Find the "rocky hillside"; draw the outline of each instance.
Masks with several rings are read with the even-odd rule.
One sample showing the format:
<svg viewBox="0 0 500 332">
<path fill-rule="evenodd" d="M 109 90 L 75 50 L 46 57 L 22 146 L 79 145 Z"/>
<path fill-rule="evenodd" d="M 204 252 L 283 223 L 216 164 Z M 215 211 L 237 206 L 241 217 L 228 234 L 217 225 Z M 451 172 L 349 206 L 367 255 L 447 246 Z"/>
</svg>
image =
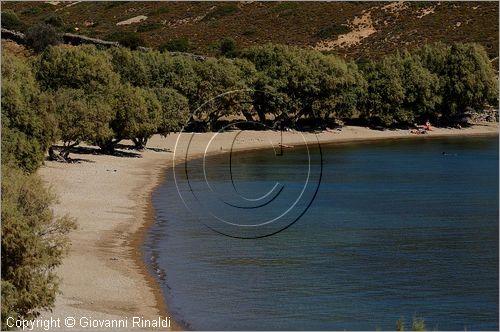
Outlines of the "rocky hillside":
<svg viewBox="0 0 500 332">
<path fill-rule="evenodd" d="M 492 59 L 498 58 L 498 2 L 431 2 L 425 1 L 407 2 L 239 2 L 67 2 L 52 1 L 48 2 L 2 2 L 2 12 L 13 11 L 22 22 L 22 29 L 55 15 L 63 19 L 65 31 L 106 39 L 119 32 L 135 32 L 144 40 L 145 46 L 156 47 L 173 40 L 186 40 L 192 52 L 203 54 L 213 54 L 220 40 L 227 37 L 234 39 L 238 47 L 244 47 L 271 42 L 308 47 L 329 51 L 355 59 L 363 57 L 372 58 L 403 48 L 409 48 L 432 42 L 478 42 L 484 46 Z"/>
</svg>

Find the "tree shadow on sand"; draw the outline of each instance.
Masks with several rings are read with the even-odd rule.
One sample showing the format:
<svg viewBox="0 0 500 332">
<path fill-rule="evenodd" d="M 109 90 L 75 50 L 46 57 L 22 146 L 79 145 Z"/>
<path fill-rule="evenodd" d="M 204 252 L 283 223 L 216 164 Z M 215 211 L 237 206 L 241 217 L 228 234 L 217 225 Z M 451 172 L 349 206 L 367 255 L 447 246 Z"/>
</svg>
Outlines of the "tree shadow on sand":
<svg viewBox="0 0 500 332">
<path fill-rule="evenodd" d="M 104 152 L 99 147 L 85 146 L 77 146 L 70 149 L 70 154 L 66 159 L 54 159 L 49 156 L 47 160 L 57 161 L 70 163 L 93 162 L 92 160 L 80 158 L 72 158 L 71 154 L 84 155 L 105 155 L 118 157 L 131 158 L 142 158 L 141 152 L 146 150 L 150 150 L 155 152 L 159 152 L 172 153 L 173 151 L 167 148 L 162 148 L 148 147 L 142 150 L 138 150 L 134 145 L 121 144 L 117 144 L 113 152 L 112 153 Z M 58 145 L 53 145 L 52 148 L 57 151 L 59 151 L 65 147 Z"/>
<path fill-rule="evenodd" d="M 78 146 L 71 148 L 69 157 L 68 157 L 66 162 L 74 162 L 78 161 L 93 162 L 93 161 L 87 159 L 77 158 L 72 158 L 71 154 L 84 155 L 105 155 L 118 157 L 133 158 L 143 158 L 140 152 L 123 151 L 126 150 L 132 150 L 130 146 L 122 145 L 117 147 L 112 153 L 104 153 L 101 149 L 97 147 L 83 146 Z M 62 146 L 54 145 L 53 148 L 55 150 L 59 150 L 63 148 Z"/>
<path fill-rule="evenodd" d="M 68 157 L 68 158 L 64 160 L 62 159 L 55 159 L 49 156 L 48 155 L 45 159 L 45 161 L 54 161 L 64 163 L 72 164 L 89 163 L 95 163 L 95 161 L 89 159 L 79 158 L 72 158 Z"/>
</svg>

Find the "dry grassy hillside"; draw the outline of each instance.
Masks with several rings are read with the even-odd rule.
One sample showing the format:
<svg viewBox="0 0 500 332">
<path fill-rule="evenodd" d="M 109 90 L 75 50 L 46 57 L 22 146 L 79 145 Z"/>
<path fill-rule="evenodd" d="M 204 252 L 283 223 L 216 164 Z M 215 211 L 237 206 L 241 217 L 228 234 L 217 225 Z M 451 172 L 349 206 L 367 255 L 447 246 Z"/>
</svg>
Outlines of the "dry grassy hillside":
<svg viewBox="0 0 500 332">
<path fill-rule="evenodd" d="M 136 32 L 142 36 L 147 46 L 156 47 L 175 38 L 185 37 L 189 39 L 193 53 L 212 54 L 214 47 L 223 37 L 232 37 L 240 48 L 270 42 L 311 47 L 326 51 L 331 51 L 351 58 L 376 57 L 405 47 L 409 48 L 431 42 L 479 42 L 485 47 L 492 59 L 498 57 L 498 2 L 284 2 L 89 2 L 54 2 L 2 2 L 2 11 L 13 10 L 27 26 L 43 20 L 53 11 L 63 18 L 66 30 L 94 37 L 106 39 L 114 32 L 121 31 Z"/>
</svg>

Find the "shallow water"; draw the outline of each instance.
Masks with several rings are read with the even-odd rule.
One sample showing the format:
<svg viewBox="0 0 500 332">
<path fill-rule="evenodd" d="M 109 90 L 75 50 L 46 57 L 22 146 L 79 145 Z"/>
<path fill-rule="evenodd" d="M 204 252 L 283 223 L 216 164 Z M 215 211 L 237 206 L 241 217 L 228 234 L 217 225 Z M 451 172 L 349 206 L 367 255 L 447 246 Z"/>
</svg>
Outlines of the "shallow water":
<svg viewBox="0 0 500 332">
<path fill-rule="evenodd" d="M 145 259 L 158 278 L 173 319 L 186 322 L 192 329 L 215 330 L 333 330 L 394 329 L 396 321 L 402 317 L 408 322 L 414 317 L 423 318 L 428 329 L 455 330 L 498 330 L 498 324 L 498 234 L 498 137 L 395 140 L 372 143 L 322 145 L 322 174 L 319 149 L 310 147 L 310 163 L 304 148 L 285 151 L 284 157 L 275 157 L 271 150 L 232 155 L 232 169 L 228 172 L 228 156 L 220 156 L 206 160 L 207 187 L 199 160 L 188 166 L 191 189 L 186 186 L 184 167 L 175 168 L 183 202 L 180 198 L 170 170 L 166 180 L 152 196 L 157 220 L 144 243 Z M 252 228 L 229 225 L 223 222 L 251 225 L 278 217 L 292 205 L 303 190 L 309 169 L 309 182 L 293 209 L 272 223 Z M 304 215 L 290 227 L 270 237 L 242 240 L 221 235 L 208 228 L 234 236 L 263 236 L 283 228 L 294 221 L 304 211 Z M 256 198 L 270 191 L 277 182 L 277 186 L 263 202 L 284 188 L 272 202 L 256 209 L 250 208 Z M 313 201 L 316 185 L 321 178 L 320 187 Z M 233 176 L 234 188 L 228 174 Z"/>
</svg>

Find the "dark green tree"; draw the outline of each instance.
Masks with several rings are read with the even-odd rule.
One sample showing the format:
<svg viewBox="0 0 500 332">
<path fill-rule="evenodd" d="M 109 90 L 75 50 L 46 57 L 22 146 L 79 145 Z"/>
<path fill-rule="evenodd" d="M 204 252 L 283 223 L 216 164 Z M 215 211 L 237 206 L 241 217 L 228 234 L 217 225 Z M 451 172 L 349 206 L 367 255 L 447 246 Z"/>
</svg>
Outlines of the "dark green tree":
<svg viewBox="0 0 500 332">
<path fill-rule="evenodd" d="M 113 70 L 120 75 L 123 83 L 129 83 L 134 86 L 149 86 L 151 83 L 151 66 L 146 65 L 145 58 L 150 57 L 150 52 L 145 53 L 141 52 L 132 51 L 126 48 L 112 47 L 108 51 L 111 56 L 111 62 L 113 66 Z M 144 56 L 140 57 L 142 53 Z"/>
<path fill-rule="evenodd" d="M 422 65 L 420 58 L 405 51 L 395 55 L 387 56 L 376 62 L 371 62 L 363 66 L 363 72 L 368 84 L 368 90 L 365 96 L 362 114 L 376 124 L 387 126 L 396 125 L 411 126 L 417 121 L 436 118 L 436 110 L 442 99 L 440 92 L 440 81 L 438 76 L 432 73 Z"/>
<path fill-rule="evenodd" d="M 114 137 L 105 137 L 97 139 L 96 143 L 105 153 L 113 153 L 116 145 L 123 139 L 129 139 L 133 141 L 137 148 L 141 149 L 145 147 L 147 141 L 153 134 L 157 133 L 160 121 L 161 109 L 161 105 L 153 92 L 148 90 L 128 85 L 118 86 L 115 92 L 110 103 L 112 107 L 113 118 L 110 122 L 110 127 L 113 131 Z"/>
<path fill-rule="evenodd" d="M 220 59 L 209 59 L 203 62 L 195 63 L 194 68 L 198 79 L 192 108 L 196 120 L 201 121 L 207 124 L 209 130 L 215 129 L 216 123 L 221 117 L 229 115 L 235 115 L 241 113 L 241 104 L 245 98 L 245 94 L 241 90 L 247 89 L 241 77 L 240 68 L 231 61 L 224 58 Z"/>
<path fill-rule="evenodd" d="M 109 40 L 118 42 L 121 46 L 127 47 L 133 50 L 136 50 L 137 48 L 146 46 L 146 44 L 143 38 L 139 34 L 135 32 L 125 31 L 118 31 L 109 35 L 107 38 Z"/>
<path fill-rule="evenodd" d="M 180 131 L 187 121 L 189 116 L 189 111 L 188 100 L 174 89 L 166 88 L 156 88 L 152 90 L 155 94 L 158 101 L 160 102 L 161 108 L 157 130 L 157 133 L 166 136 L 172 132 Z"/>
<path fill-rule="evenodd" d="M 59 15 L 55 13 L 49 13 L 44 19 L 44 23 L 52 26 L 56 29 L 59 30 L 63 30 L 65 25 L 63 18 Z"/>
<path fill-rule="evenodd" d="M 237 48 L 235 40 L 231 38 L 225 38 L 220 41 L 219 46 L 219 54 L 223 56 L 231 58 L 236 56 L 237 54 Z"/>
<path fill-rule="evenodd" d="M 33 172 L 42 162 L 47 150 L 55 140 L 55 129 L 57 124 L 54 114 L 50 113 L 40 102 L 41 92 L 33 74 L 31 64 L 26 60 L 12 55 L 7 52 L 2 52 L 2 86 L 1 90 L 2 100 L 2 161 L 9 160 L 26 171 Z"/>
<path fill-rule="evenodd" d="M 72 148 L 83 142 L 88 142 L 92 144 L 99 140 L 104 140 L 112 138 L 114 134 L 109 125 L 113 119 L 113 115 L 111 107 L 104 96 L 93 94 L 89 94 L 80 89 L 68 89 L 62 88 L 51 94 L 45 94 L 46 97 L 42 99 L 42 103 L 46 103 L 53 114 L 55 114 L 57 121 L 57 139 L 63 143 L 63 146 L 57 155 L 50 148 L 49 152 L 51 157 L 60 160 L 69 160 L 69 154 Z"/>
<path fill-rule="evenodd" d="M 120 76 L 114 72 L 110 55 L 104 51 L 98 51 L 94 45 L 84 45 L 77 47 L 51 47 L 37 57 L 35 62 L 36 76 L 43 89 L 56 90 L 60 88 L 82 89 L 88 93 L 94 93 L 98 92 L 104 94 L 108 93 L 110 89 L 113 90 L 115 85 L 119 83 Z"/>
<path fill-rule="evenodd" d="M 462 117 L 469 110 L 482 111 L 486 104 L 496 105 L 498 102 L 498 79 L 484 49 L 477 44 L 454 44 L 449 48 L 449 52 L 446 61 L 445 72 L 441 74 L 444 82 L 443 93 L 442 115 L 445 120 L 452 121 Z"/>
<path fill-rule="evenodd" d="M 159 50 L 162 52 L 168 51 L 169 52 L 188 52 L 191 48 L 191 44 L 188 38 L 186 37 L 181 37 L 179 38 L 173 39 L 160 46 Z"/>
<path fill-rule="evenodd" d="M 32 48 L 36 52 L 40 52 L 44 51 L 47 47 L 57 45 L 61 43 L 62 39 L 59 33 L 56 28 L 49 24 L 39 23 L 29 28 L 26 32 L 26 42 L 28 46 Z"/>
<path fill-rule="evenodd" d="M 359 95 L 363 93 L 365 87 L 365 83 L 355 64 L 346 62 L 333 56 L 314 51 L 279 45 L 268 45 L 243 50 L 242 56 L 254 63 L 257 71 L 257 77 L 255 81 L 254 108 L 258 114 L 261 121 L 265 121 L 265 115 L 270 114 L 273 118 L 284 119 L 292 125 L 301 117 L 328 119 L 332 115 L 339 117 L 348 117 L 355 109 Z"/>
<path fill-rule="evenodd" d="M 1 261 L 2 265 L 1 276 L 1 285 L 2 299 L 1 304 L 2 330 L 7 330 L 6 319 L 10 317 L 30 320 L 38 317 L 42 310 L 50 310 L 54 303 L 58 289 L 59 280 L 54 271 L 61 262 L 69 243 L 66 235 L 72 229 L 76 227 L 74 220 L 68 217 L 55 217 L 50 207 L 56 200 L 54 194 L 45 189 L 41 180 L 36 174 L 28 175 L 13 165 L 2 163 L 1 186 L 2 191 L 1 210 L 2 225 L 1 230 Z"/>
<path fill-rule="evenodd" d="M 1 26 L 6 29 L 18 31 L 23 30 L 24 26 L 24 24 L 23 23 L 15 13 L 11 11 L 2 11 L 1 14 Z"/>
</svg>

